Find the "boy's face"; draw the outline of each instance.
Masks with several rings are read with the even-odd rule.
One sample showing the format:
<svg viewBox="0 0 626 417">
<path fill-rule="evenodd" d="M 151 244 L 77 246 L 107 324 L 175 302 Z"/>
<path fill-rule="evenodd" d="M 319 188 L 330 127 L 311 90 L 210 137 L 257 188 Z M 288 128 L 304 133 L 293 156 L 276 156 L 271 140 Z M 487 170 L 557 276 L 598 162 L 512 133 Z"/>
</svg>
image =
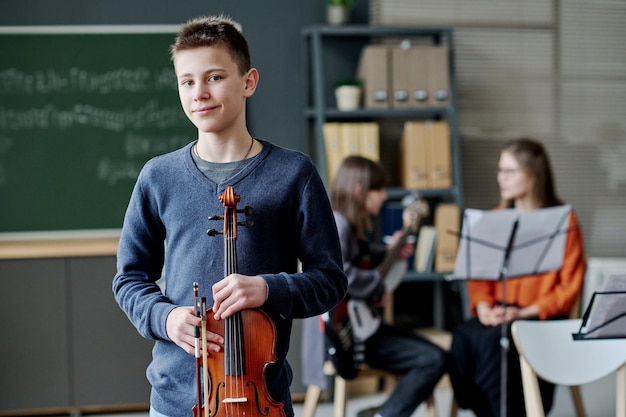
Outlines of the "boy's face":
<svg viewBox="0 0 626 417">
<path fill-rule="evenodd" d="M 256 70 L 252 69 L 242 76 L 228 51 L 222 47 L 210 46 L 176 52 L 174 63 L 177 79 L 179 95 L 182 107 L 186 115 L 198 129 L 200 135 L 204 133 L 227 134 L 245 126 L 245 107 L 246 99 L 254 93 L 258 80 L 258 74 Z"/>
</svg>

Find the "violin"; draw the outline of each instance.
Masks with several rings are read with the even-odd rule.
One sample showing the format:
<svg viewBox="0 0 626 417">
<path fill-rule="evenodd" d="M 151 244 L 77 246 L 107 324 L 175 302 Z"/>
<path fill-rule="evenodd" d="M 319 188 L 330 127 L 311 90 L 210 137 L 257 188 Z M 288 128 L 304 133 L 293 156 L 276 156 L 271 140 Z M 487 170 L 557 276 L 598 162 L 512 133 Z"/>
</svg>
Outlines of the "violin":
<svg viewBox="0 0 626 417">
<path fill-rule="evenodd" d="M 206 298 L 198 296 L 198 283 L 193 283 L 195 314 L 202 319 L 201 327 L 196 329 L 196 343 L 195 347 L 197 403 L 193 407 L 193 417 L 284 417 L 284 403 L 276 401 L 269 396 L 265 379 L 265 371 L 268 364 L 275 363 L 276 329 L 274 323 L 266 313 L 258 309 L 249 309 L 238 312 L 223 320 L 215 320 L 212 314 L 207 314 Z M 241 197 L 235 193 L 233 187 L 229 185 L 219 199 L 224 206 L 224 216 L 209 216 L 210 220 L 224 220 L 224 227 L 222 231 L 211 229 L 207 232 L 210 237 L 223 233 L 225 252 L 224 277 L 237 272 L 237 255 L 236 248 L 237 226 L 251 226 L 250 222 L 237 223 L 237 213 L 244 213 L 247 217 L 253 210 L 247 206 L 242 210 L 238 210 L 236 206 Z M 206 345 L 207 330 L 224 336 L 224 350 L 219 352 L 208 352 Z"/>
</svg>

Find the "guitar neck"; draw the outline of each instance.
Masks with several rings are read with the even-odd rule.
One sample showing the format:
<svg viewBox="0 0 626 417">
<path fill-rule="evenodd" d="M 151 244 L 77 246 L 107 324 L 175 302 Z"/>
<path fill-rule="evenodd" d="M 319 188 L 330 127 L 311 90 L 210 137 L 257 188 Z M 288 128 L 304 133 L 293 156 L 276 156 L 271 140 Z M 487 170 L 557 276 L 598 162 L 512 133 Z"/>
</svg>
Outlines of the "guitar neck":
<svg viewBox="0 0 626 417">
<path fill-rule="evenodd" d="M 378 268 L 380 274 L 383 281 L 387 278 L 389 273 L 399 257 L 401 250 L 406 243 L 408 237 L 412 230 L 417 230 L 419 226 L 421 218 L 428 210 L 428 205 L 422 200 L 416 200 L 411 206 L 406 208 L 404 214 L 410 214 L 411 221 L 402 229 L 402 233 L 396 241 L 386 252 Z"/>
<path fill-rule="evenodd" d="M 394 264 L 398 259 L 401 250 L 408 238 L 410 231 L 413 227 L 413 223 L 403 228 L 402 233 L 398 240 L 387 250 L 378 268 L 378 269 L 383 281 L 386 277 Z"/>
</svg>

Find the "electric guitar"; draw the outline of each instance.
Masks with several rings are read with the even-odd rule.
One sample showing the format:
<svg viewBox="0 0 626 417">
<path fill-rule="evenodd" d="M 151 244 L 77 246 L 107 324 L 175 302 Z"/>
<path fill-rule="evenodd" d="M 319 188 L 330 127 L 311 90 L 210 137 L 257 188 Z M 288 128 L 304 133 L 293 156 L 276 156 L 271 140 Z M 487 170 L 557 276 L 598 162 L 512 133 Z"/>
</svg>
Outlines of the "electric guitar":
<svg viewBox="0 0 626 417">
<path fill-rule="evenodd" d="M 399 238 L 386 252 L 381 263 L 377 268 L 384 283 L 386 292 L 390 293 L 394 291 L 403 279 L 408 268 L 406 260 L 399 261 L 398 258 L 402 248 L 411 234 L 418 230 L 421 218 L 427 216 L 429 211 L 428 203 L 420 198 L 415 194 L 411 194 L 403 199 L 405 225 Z M 357 340 L 364 341 L 376 332 L 382 322 L 382 318 L 377 307 L 369 304 L 366 300 L 348 299 L 347 304 L 347 311 L 350 321 L 353 335 Z"/>
</svg>

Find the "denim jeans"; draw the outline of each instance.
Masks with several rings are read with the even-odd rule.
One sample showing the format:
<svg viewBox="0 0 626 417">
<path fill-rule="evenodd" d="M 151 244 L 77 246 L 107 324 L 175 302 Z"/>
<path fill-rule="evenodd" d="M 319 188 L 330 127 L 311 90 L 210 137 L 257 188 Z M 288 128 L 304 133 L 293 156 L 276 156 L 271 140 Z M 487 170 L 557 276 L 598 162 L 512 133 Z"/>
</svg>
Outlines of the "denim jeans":
<svg viewBox="0 0 626 417">
<path fill-rule="evenodd" d="M 149 412 L 149 417 L 169 417 L 165 415 L 161 413 L 160 413 L 152 408 L 151 406 Z"/>
</svg>

